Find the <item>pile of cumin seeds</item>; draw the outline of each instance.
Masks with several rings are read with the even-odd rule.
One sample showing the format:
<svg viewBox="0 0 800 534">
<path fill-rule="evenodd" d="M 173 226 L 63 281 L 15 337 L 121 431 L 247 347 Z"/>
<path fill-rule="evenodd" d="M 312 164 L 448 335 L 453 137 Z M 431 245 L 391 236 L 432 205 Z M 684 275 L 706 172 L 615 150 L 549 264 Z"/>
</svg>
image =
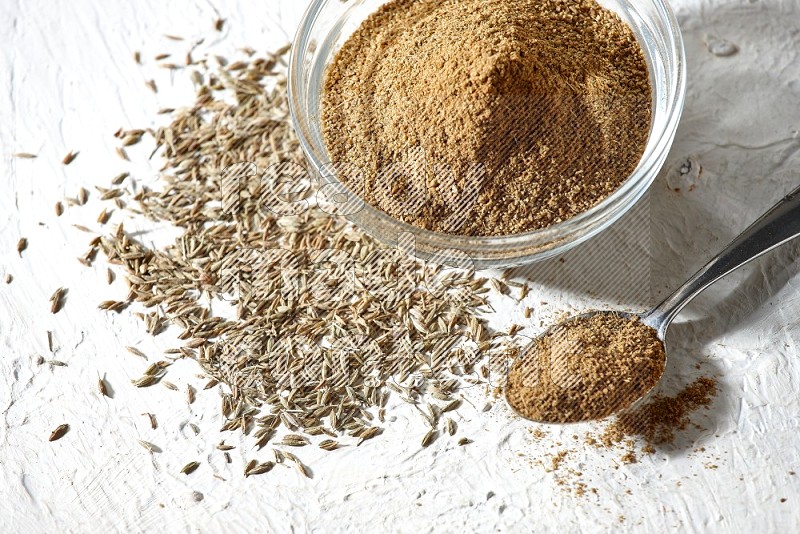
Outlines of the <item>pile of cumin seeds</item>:
<svg viewBox="0 0 800 534">
<path fill-rule="evenodd" d="M 285 49 L 262 57 L 249 56 L 233 62 L 200 60 L 185 71 L 198 86 L 194 103 L 171 114 L 169 125 L 135 131 L 155 143 L 154 156 L 164 160 L 157 183 L 145 186 L 129 175 L 102 195 L 117 205 L 115 231 L 92 241 L 111 263 L 124 268 L 129 289 L 124 299 L 102 303 L 105 309 L 121 312 L 130 305 L 155 336 L 168 327 L 179 327 L 184 346 L 169 351 L 179 357 L 195 359 L 215 383 L 221 383 L 223 430 L 251 434 L 257 447 L 318 445 L 324 450 L 335 450 L 340 443 L 358 445 L 379 435 L 386 420 L 385 407 L 392 393 L 416 407 L 423 424 L 433 431 L 446 424 L 448 432 L 434 432 L 438 436 L 456 432 L 441 414 L 458 409 L 463 385 L 488 384 L 489 373 L 483 361 L 506 352 L 501 339 L 489 335 L 479 313 L 485 302 L 485 281 L 473 273 L 425 264 L 399 250 L 389 252 L 358 229 L 314 203 L 315 183 L 302 177 L 303 157 L 291 126 L 286 102 Z M 178 226 L 182 234 L 170 246 L 156 248 L 146 245 L 125 230 L 127 221 L 141 217 Z M 286 176 L 292 177 L 293 210 L 276 210 L 269 195 Z M 166 361 L 155 376 L 145 370 L 146 384 L 160 382 L 170 365 Z M 232 315 L 216 313 L 227 306 L 236 310 Z M 471 442 L 457 434 L 447 439 Z M 290 453 L 278 451 L 275 458 L 287 458 Z M 248 173 L 251 164 L 262 172 Z M 129 137 L 122 129 L 117 138 Z"/>
</svg>

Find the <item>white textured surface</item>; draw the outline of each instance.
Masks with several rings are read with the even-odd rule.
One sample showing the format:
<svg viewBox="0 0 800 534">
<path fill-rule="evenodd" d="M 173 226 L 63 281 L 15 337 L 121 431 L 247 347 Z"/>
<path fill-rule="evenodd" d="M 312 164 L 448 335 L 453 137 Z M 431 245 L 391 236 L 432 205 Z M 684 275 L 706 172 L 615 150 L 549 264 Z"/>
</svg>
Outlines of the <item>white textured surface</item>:
<svg viewBox="0 0 800 534">
<path fill-rule="evenodd" d="M 102 184 L 123 170 L 152 174 L 152 168 L 123 164 L 113 153 L 115 129 L 149 125 L 158 107 L 185 104 L 192 94 L 185 79 L 171 87 L 169 73 L 155 67 L 151 57 L 162 51 L 182 52 L 187 45 L 164 40 L 163 33 L 214 38 L 213 49 L 223 54 L 245 44 L 262 51 L 281 44 L 294 32 L 305 3 L 294 0 L 221 2 L 216 7 L 228 22 L 222 36 L 210 31 L 217 13 L 210 2 L 8 0 L 0 4 L 0 29 L 6 41 L 0 54 L 2 193 L 0 197 L 0 278 L 11 272 L 15 281 L 0 290 L 0 531 L 293 531 L 345 532 L 371 529 L 413 532 L 630 530 L 710 532 L 788 531 L 800 524 L 800 479 L 788 471 L 800 471 L 800 362 L 800 282 L 797 245 L 785 247 L 700 295 L 670 330 L 667 393 L 700 373 L 718 375 L 722 389 L 712 409 L 695 418 L 704 429 L 692 429 L 675 445 L 631 465 L 617 465 L 614 455 L 570 444 L 590 426 L 547 429 L 551 437 L 535 443 L 526 430 L 534 425 L 511 418 L 501 401 L 487 414 L 465 407 L 458 418 L 460 433 L 476 440 L 465 448 L 443 438 L 424 451 L 418 445 L 425 428 L 414 412 L 394 410 L 397 421 L 379 438 L 335 454 L 301 450 L 315 474 L 311 481 L 286 468 L 246 480 L 240 475 L 243 462 L 258 455 L 240 446 L 230 467 L 215 449 L 220 419 L 217 394 L 205 391 L 190 409 L 180 394 L 161 388 L 140 391 L 128 384 L 145 366 L 121 347 L 136 344 L 153 356 L 171 345 L 167 335 L 153 340 L 130 314 L 108 315 L 95 309 L 98 301 L 125 295 L 122 282 L 105 287 L 102 263 L 88 271 L 75 260 L 89 239 L 70 223 L 95 227 L 96 208 L 72 209 L 57 220 L 52 204 L 84 185 Z M 686 39 L 689 82 L 687 105 L 672 153 L 649 198 L 629 218 L 648 235 L 621 227 L 557 261 L 519 271 L 531 278 L 538 319 L 588 305 L 645 308 L 678 284 L 765 209 L 800 182 L 800 3 L 796 0 L 721 2 L 682 0 L 674 4 Z M 598 493 L 578 498 L 556 485 L 554 475 L 531 463 L 564 448 L 573 450 L 567 460 Z M 498 305 L 497 327 L 523 321 L 520 307 L 508 299 Z M 191 362 L 181 362 L 170 371 L 171 382 L 202 385 Z M 49 315 L 47 297 L 60 285 L 70 288 L 64 313 Z M 100 398 L 94 389 L 98 373 L 105 374 L 114 391 L 114 399 Z M 713 56 L 721 38 L 737 45 L 740 52 L 728 57 Z M 67 421 L 72 430 L 57 443 L 46 442 L 51 429 Z M 135 443 L 136 437 L 155 443 L 164 451 L 152 457 Z M 37 355 L 67 361 L 68 367 L 37 366 Z M 190 459 L 203 462 L 191 477 L 177 473 Z M 20 260 L 14 250 L 19 236 L 27 236 L 31 244 Z M 71 149 L 81 153 L 72 165 L 64 168 L 59 161 Z M 151 431 L 142 411 L 156 413 L 160 428 Z M 48 355 L 46 330 L 54 331 L 56 355 Z M 12 159 L 17 150 L 39 153 L 36 160 Z M 146 66 L 134 66 L 130 53 L 141 49 Z M 155 77 L 161 92 L 153 96 L 143 84 Z M 191 421 L 203 430 L 197 437 L 185 425 Z M 147 149 L 130 150 L 140 162 Z M 204 494 L 202 502 L 192 500 L 193 490 Z M 564 447 L 551 446 L 562 433 Z"/>
</svg>

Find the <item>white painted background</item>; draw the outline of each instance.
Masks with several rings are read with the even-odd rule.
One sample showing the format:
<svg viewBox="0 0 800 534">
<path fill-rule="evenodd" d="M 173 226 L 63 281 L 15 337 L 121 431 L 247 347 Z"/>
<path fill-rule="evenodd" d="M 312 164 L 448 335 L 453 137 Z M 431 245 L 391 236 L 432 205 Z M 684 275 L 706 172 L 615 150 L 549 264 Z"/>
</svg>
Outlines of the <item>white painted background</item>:
<svg viewBox="0 0 800 534">
<path fill-rule="evenodd" d="M 669 363 L 662 389 L 668 393 L 700 374 L 716 374 L 722 386 L 717 400 L 676 444 L 632 465 L 618 465 L 617 455 L 575 445 L 571 436 L 594 428 L 590 425 L 546 429 L 550 436 L 536 443 L 527 431 L 536 426 L 512 418 L 501 401 L 485 414 L 467 407 L 458 414 L 459 433 L 476 441 L 463 449 L 447 438 L 422 451 L 418 443 L 426 429 L 417 414 L 400 408 L 391 412 L 397 419 L 379 439 L 332 454 L 310 449 L 299 454 L 315 471 L 311 481 L 285 468 L 244 480 L 241 465 L 255 455 L 245 440 L 228 467 L 215 447 L 221 422 L 217 392 L 207 391 L 189 408 L 181 395 L 161 387 L 139 390 L 129 386 L 146 365 L 121 347 L 135 344 L 153 357 L 175 344 L 168 333 L 153 340 L 130 314 L 110 315 L 95 309 L 98 301 L 124 297 L 124 284 L 105 285 L 102 261 L 88 271 L 74 259 L 86 249 L 89 236 L 70 226 L 77 222 L 96 229 L 97 204 L 54 217 L 53 203 L 129 169 L 143 179 L 155 174 L 146 164 L 124 164 L 113 153 L 115 129 L 153 125 L 156 109 L 191 102 L 191 84 L 154 66 L 154 54 L 175 51 L 182 55 L 186 45 L 165 40 L 163 33 L 206 38 L 211 51 L 225 55 L 244 45 L 263 51 L 280 45 L 293 35 L 306 3 L 295 0 L 209 2 L 6 0 L 0 4 L 0 111 L 0 155 L 2 159 L 0 209 L 0 528 L 3 532 L 176 531 L 354 532 L 370 529 L 410 532 L 569 531 L 621 531 L 758 532 L 795 530 L 800 523 L 800 474 L 799 442 L 800 246 L 785 247 L 710 289 L 683 313 L 669 334 Z M 559 312 L 606 304 L 644 309 L 677 285 L 753 219 L 800 182 L 800 2 L 796 0 L 710 1 L 682 0 L 674 3 L 687 43 L 689 86 L 686 108 L 672 153 L 650 196 L 623 225 L 558 261 L 518 271 L 530 279 L 537 320 L 526 323 L 530 335 Z M 536 461 L 564 448 L 573 450 L 563 465 L 579 469 L 594 494 L 579 498 L 561 488 Z M 711 55 L 704 44 L 709 35 L 728 39 L 740 46 L 740 54 L 725 59 Z M 492 321 L 497 328 L 523 321 L 520 306 L 503 298 Z M 191 361 L 172 367 L 168 378 L 180 386 L 203 386 Z M 59 286 L 70 288 L 64 312 L 50 315 L 48 297 Z M 98 373 L 105 374 L 114 391 L 113 399 L 99 398 L 95 386 Z M 73 428 L 62 440 L 48 444 L 50 431 L 64 421 Z M 164 452 L 152 457 L 134 441 L 138 438 L 156 443 Z M 65 361 L 69 367 L 36 366 L 38 355 Z M 203 462 L 188 478 L 177 471 L 191 459 Z M 173 235 L 162 227 L 141 237 L 148 242 Z M 217 13 L 228 21 L 222 35 L 211 31 Z M 20 260 L 14 248 L 21 235 L 31 242 Z M 68 168 L 59 162 L 70 149 L 81 153 Z M 161 426 L 151 431 L 142 411 L 156 414 Z M 56 355 L 48 355 L 46 330 L 54 331 Z M 132 160 L 144 161 L 148 146 L 131 149 Z M 37 160 L 13 159 L 16 151 L 36 152 Z M 154 96 L 143 83 L 155 77 L 161 92 Z M 140 68 L 130 58 L 138 48 L 147 62 Z M 191 421 L 203 430 L 197 437 L 185 425 Z M 12 285 L 1 283 L 7 272 L 15 276 Z M 481 391 L 469 394 L 482 406 Z M 650 229 L 644 237 L 630 227 Z"/>
</svg>

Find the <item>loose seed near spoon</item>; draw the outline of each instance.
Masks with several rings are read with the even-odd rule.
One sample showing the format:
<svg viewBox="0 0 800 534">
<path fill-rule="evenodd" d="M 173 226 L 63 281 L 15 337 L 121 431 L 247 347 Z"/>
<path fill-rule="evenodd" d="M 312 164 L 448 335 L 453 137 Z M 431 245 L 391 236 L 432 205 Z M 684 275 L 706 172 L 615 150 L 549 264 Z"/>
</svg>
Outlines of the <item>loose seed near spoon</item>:
<svg viewBox="0 0 800 534">
<path fill-rule="evenodd" d="M 571 318 L 547 330 L 520 353 L 509 369 L 505 391 L 506 400 L 512 409 L 523 417 L 540 422 L 555 423 L 577 422 L 602 418 L 629 407 L 653 389 L 663 373 L 666 360 L 664 341 L 669 324 L 686 304 L 710 285 L 740 267 L 800 235 L 800 187 L 786 196 L 743 232 L 676 291 L 652 310 L 639 316 L 608 311 L 591 312 Z"/>
</svg>

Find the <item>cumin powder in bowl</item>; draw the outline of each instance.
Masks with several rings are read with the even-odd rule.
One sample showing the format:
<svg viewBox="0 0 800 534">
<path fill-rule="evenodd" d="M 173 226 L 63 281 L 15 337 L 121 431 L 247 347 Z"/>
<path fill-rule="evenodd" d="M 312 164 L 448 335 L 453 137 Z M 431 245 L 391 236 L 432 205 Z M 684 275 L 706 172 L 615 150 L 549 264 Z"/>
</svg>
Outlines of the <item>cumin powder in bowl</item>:
<svg viewBox="0 0 800 534">
<path fill-rule="evenodd" d="M 592 0 L 392 0 L 385 2 L 358 1 L 344 4 L 322 1 L 312 3 L 298 34 L 290 68 L 290 105 L 301 144 L 318 177 L 349 199 L 342 213 L 376 237 L 393 245 L 410 232 L 417 256 L 432 257 L 446 250 L 467 258 L 473 267 L 510 265 L 543 258 L 562 251 L 601 231 L 632 206 L 654 179 L 674 136 L 685 90 L 682 43 L 668 6 L 654 0 L 632 4 L 622 2 L 604 7 Z"/>
</svg>

